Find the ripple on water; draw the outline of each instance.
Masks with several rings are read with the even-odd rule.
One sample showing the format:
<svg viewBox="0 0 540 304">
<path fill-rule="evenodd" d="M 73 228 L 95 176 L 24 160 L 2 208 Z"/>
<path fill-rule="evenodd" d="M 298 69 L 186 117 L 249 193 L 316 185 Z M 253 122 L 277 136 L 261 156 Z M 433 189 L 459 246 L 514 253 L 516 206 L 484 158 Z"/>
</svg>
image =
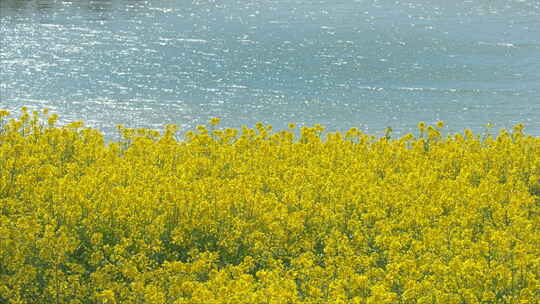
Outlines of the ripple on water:
<svg viewBox="0 0 540 304">
<path fill-rule="evenodd" d="M 539 1 L 449 1 L 445 2 L 317 1 L 194 1 L 180 4 L 175 0 L 151 1 L 119 1 L 79 2 L 44 0 L 39 3 L 16 0 L 0 1 L 0 74 L 0 106 L 17 110 L 23 103 L 33 108 L 46 107 L 58 112 L 67 120 L 84 119 L 108 132 L 114 132 L 114 126 L 119 123 L 140 127 L 154 127 L 175 122 L 184 131 L 214 116 L 222 116 L 224 126 L 238 126 L 263 121 L 285 128 L 288 122 L 295 121 L 301 124 L 322 123 L 330 130 L 342 130 L 355 125 L 376 133 L 391 125 L 397 134 L 412 130 L 418 121 L 445 120 L 449 130 L 480 126 L 491 120 L 504 127 L 520 121 L 527 122 L 529 132 L 540 134 L 540 6 Z"/>
</svg>

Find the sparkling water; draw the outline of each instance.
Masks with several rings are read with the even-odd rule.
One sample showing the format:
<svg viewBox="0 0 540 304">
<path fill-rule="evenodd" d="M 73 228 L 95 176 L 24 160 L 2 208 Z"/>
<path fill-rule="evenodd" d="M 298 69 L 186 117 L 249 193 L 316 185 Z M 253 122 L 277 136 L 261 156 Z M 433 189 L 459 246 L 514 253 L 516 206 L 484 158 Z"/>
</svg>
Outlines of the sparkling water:
<svg viewBox="0 0 540 304">
<path fill-rule="evenodd" d="M 118 123 L 133 127 L 160 128 L 166 124 L 176 124 L 182 132 L 205 123 L 212 117 L 221 117 L 223 127 L 252 126 L 256 121 L 272 124 L 275 129 L 284 129 L 289 121 L 303 125 L 322 124 L 329 130 L 344 130 L 356 126 L 371 134 L 380 135 L 389 125 L 397 135 L 415 130 L 418 121 L 434 122 L 440 119 L 447 123 L 446 132 L 460 131 L 467 127 L 479 132 L 491 120 L 497 129 L 524 122 L 528 133 L 540 135 L 540 0 L 413 1 L 339 0 L 136 0 L 52 1 L 0 0 L 0 107 L 16 111 L 25 105 L 32 109 L 48 108 L 60 115 L 64 122 L 82 120 L 112 136 Z"/>
</svg>

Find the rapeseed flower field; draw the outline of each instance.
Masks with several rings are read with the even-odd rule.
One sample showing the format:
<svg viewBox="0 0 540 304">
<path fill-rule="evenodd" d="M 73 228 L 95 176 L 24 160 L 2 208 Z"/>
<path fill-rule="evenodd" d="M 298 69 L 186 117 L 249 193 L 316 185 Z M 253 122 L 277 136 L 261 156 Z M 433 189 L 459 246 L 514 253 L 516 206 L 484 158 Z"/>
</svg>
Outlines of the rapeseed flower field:
<svg viewBox="0 0 540 304">
<path fill-rule="evenodd" d="M 540 138 L 526 135 L 521 124 L 495 134 L 475 134 L 468 129 L 461 134 L 444 135 L 444 123 L 419 123 L 417 133 L 393 139 L 389 130 L 383 137 L 370 136 L 354 128 L 344 133 L 326 132 L 321 125 L 299 128 L 291 122 L 288 130 L 276 131 L 264 124 L 239 129 L 221 128 L 217 118 L 177 139 L 174 126 L 167 126 L 163 132 L 119 127 L 122 139 L 108 143 L 97 129 L 85 128 L 81 121 L 59 126 L 55 114 L 24 111 L 14 119 L 8 111 L 0 111 L 0 303 L 153 303 L 157 304 L 250 303 L 531 303 L 540 303 Z"/>
</svg>

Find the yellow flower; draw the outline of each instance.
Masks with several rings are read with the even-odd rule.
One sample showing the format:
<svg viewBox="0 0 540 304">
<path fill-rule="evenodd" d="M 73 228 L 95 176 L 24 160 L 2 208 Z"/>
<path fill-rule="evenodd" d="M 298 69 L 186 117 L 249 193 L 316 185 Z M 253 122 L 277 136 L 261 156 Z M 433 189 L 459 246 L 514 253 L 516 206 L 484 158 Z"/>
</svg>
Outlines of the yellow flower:
<svg viewBox="0 0 540 304">
<path fill-rule="evenodd" d="M 196 130 L 200 132 L 201 133 L 206 133 L 208 132 L 208 128 L 207 130 L 206 126 L 202 125 L 197 125 L 196 128 Z"/>
<path fill-rule="evenodd" d="M 210 124 L 213 126 L 215 126 L 219 124 L 220 120 L 220 118 L 215 117 L 210 119 Z"/>
<path fill-rule="evenodd" d="M 108 289 L 107 289 L 97 295 L 96 298 L 98 299 L 99 303 L 107 304 L 111 304 L 116 303 L 115 296 L 114 292 L 112 290 Z"/>
<path fill-rule="evenodd" d="M 54 115 L 49 116 L 48 121 L 49 126 L 54 126 L 54 125 L 58 120 L 58 115 L 56 114 L 52 114 Z"/>
<path fill-rule="evenodd" d="M 314 126 L 314 130 L 319 132 L 323 132 L 325 129 L 325 127 L 319 124 L 315 124 Z"/>
<path fill-rule="evenodd" d="M 185 141 L 173 139 L 174 127 L 165 125 L 163 135 L 155 130 L 118 127 L 122 139 L 106 142 L 99 130 L 74 128 L 79 122 L 56 127 L 57 116 L 22 115 L 0 123 L 0 203 L 3 211 L 0 226 L 1 269 L 0 298 L 8 303 L 31 302 L 160 303 L 389 303 L 469 303 L 497 301 L 497 290 L 506 290 L 503 300 L 507 302 L 537 303 L 540 262 L 538 195 L 540 191 L 540 137 L 524 135 L 522 125 L 494 136 L 476 135 L 470 130 L 442 138 L 439 121 L 432 127 L 420 122 L 422 133 L 418 138 L 409 133 L 398 140 L 361 133 L 357 128 L 324 134 L 323 126 L 303 127 L 297 140 L 291 127 L 272 134 L 267 126 L 217 129 L 200 126 L 187 132 Z"/>
<path fill-rule="evenodd" d="M 66 127 L 76 129 L 83 127 L 84 123 L 81 121 L 75 121 L 77 122 L 72 122 L 66 125 Z"/>
</svg>

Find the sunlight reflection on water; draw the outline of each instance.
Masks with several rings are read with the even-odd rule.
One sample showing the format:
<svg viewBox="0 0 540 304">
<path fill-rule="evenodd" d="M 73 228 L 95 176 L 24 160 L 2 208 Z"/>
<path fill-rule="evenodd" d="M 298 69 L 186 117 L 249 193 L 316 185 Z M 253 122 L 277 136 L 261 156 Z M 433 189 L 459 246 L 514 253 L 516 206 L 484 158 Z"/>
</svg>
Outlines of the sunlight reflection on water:
<svg viewBox="0 0 540 304">
<path fill-rule="evenodd" d="M 331 130 L 342 130 L 355 126 L 380 135 L 390 125 L 398 135 L 413 130 L 418 121 L 445 120 L 450 132 L 470 128 L 480 130 L 489 120 L 499 127 L 508 127 L 519 122 L 526 123 L 528 133 L 540 134 L 540 17 L 540 4 L 536 1 L 415 1 L 397 2 L 365 1 L 251 0 L 178 2 L 173 0 L 153 1 L 39 1 L 1 0 L 0 5 L 1 46 L 0 51 L 0 107 L 14 109 L 27 105 L 34 109 L 47 107 L 57 112 L 66 120 L 84 120 L 111 135 L 119 123 L 129 126 L 158 128 L 164 124 L 176 123 L 182 132 L 215 116 L 222 117 L 223 126 L 251 125 L 260 120 L 282 129 L 291 121 L 301 124 L 321 123 Z"/>
</svg>

